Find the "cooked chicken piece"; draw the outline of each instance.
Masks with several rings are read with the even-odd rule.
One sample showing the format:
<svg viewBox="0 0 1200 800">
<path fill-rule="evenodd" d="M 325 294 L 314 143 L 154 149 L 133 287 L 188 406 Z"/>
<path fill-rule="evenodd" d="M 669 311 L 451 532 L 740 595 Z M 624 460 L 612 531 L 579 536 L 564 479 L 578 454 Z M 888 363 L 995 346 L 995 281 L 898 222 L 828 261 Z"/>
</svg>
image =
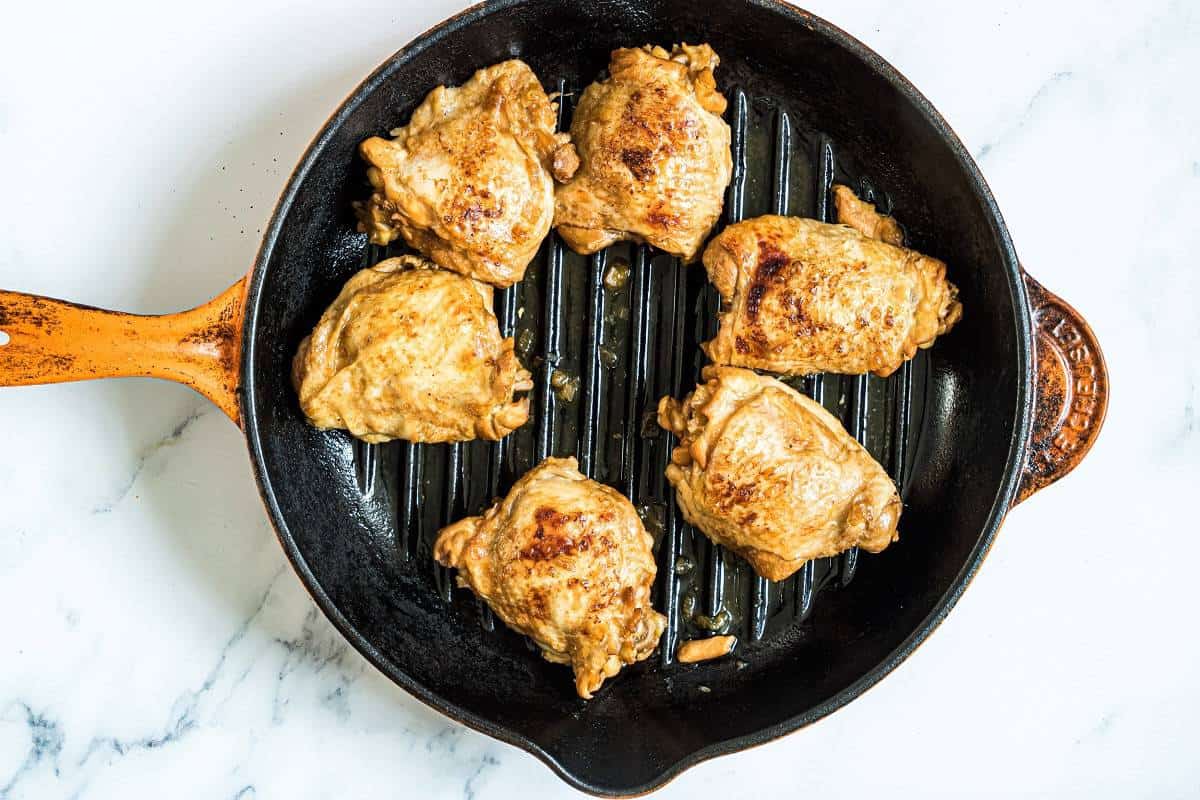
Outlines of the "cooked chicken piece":
<svg viewBox="0 0 1200 800">
<path fill-rule="evenodd" d="M 725 302 L 717 336 L 703 346 L 711 361 L 793 375 L 820 372 L 889 375 L 921 348 L 931 347 L 936 337 L 945 333 L 962 317 L 956 287 L 945 279 L 946 265 L 937 259 L 869 237 L 854 228 L 798 218 L 767 215 L 731 225 L 714 238 L 705 250 L 703 264 Z M 839 216 L 881 236 L 893 238 L 900 233 L 893 220 L 875 214 L 873 207 L 856 200 L 852 206 L 839 191 Z"/>
<path fill-rule="evenodd" d="M 513 400 L 514 392 L 532 389 L 531 375 L 518 363 L 512 339 L 502 339 L 493 310 L 492 287 L 441 269 L 415 255 L 389 259 L 355 274 L 323 315 L 311 335 L 303 340 L 293 361 L 293 379 L 303 412 L 317 428 L 344 428 L 359 439 L 374 443 L 397 438 L 420 442 L 462 441 L 477 438 L 497 440 L 524 424 L 528 417 L 529 399 Z"/>
<path fill-rule="evenodd" d="M 530 68 L 520 60 L 509 60 L 479 71 L 461 88 L 436 87 L 416 110 L 407 126 L 393 131 L 394 140 L 373 137 L 361 143 L 360 153 L 370 165 L 367 175 L 376 192 L 357 208 L 361 231 L 369 233 L 372 243 L 384 245 L 400 236 L 440 266 L 504 288 L 519 280 L 551 227 L 554 209 L 552 167 L 564 180 L 570 176 L 573 155 L 566 134 L 555 134 L 557 104 L 551 102 Z"/>
<path fill-rule="evenodd" d="M 616 675 L 622 666 L 646 659 L 655 648 L 667 621 L 651 607 L 650 594 L 656 571 L 651 539 L 630 501 L 615 490 L 586 478 L 578 471 L 576 459 L 549 458 L 519 479 L 507 496 L 480 517 L 468 517 L 441 530 L 433 554 L 441 564 L 458 569 L 458 582 L 477 593 L 507 625 L 535 640 L 549 662 L 573 665 L 578 696 L 588 700 L 606 678 Z"/>
<path fill-rule="evenodd" d="M 607 79 L 590 85 L 583 93 L 574 114 L 570 132 L 582 164 L 574 179 L 556 191 L 555 226 L 568 245 L 579 253 L 592 253 L 623 239 L 643 242 L 692 262 L 722 210 L 724 192 L 731 178 L 730 129 L 720 117 L 727 103 L 716 87 L 712 71 L 720 61 L 709 45 L 676 45 L 670 53 L 658 46 L 613 51 Z"/>
<path fill-rule="evenodd" d="M 855 229 L 868 238 L 884 242 L 891 245 L 902 246 L 904 242 L 904 235 L 898 223 L 892 217 L 879 214 L 874 205 L 859 199 L 849 187 L 838 184 L 833 187 L 834 198 L 838 221 Z"/>
<path fill-rule="evenodd" d="M 889 476 L 822 406 L 775 379 L 740 368 L 709 366 L 702 372 L 705 382 L 682 402 L 666 397 L 659 403 L 659 424 L 680 438 L 666 472 L 685 519 L 714 541 L 743 556 L 761 576 L 778 581 L 790 576 L 808 560 L 837 554 L 854 546 L 878 553 L 894 540 L 902 503 Z"/>
</svg>

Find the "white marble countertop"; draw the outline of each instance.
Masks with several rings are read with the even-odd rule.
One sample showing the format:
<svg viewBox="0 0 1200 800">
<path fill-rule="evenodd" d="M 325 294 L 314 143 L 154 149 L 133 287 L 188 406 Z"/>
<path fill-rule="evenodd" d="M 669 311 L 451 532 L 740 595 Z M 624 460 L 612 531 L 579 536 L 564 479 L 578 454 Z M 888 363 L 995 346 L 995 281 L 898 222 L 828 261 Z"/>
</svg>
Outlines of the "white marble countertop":
<svg viewBox="0 0 1200 800">
<path fill-rule="evenodd" d="M 1114 386 L 1105 434 L 1075 474 L 1012 513 L 979 577 L 935 636 L 881 685 L 830 718 L 775 743 L 696 767 L 661 792 L 660 797 L 820 796 L 1194 796 L 1199 791 L 1200 648 L 1191 593 L 1200 559 L 1200 526 L 1187 510 L 1200 488 L 1200 101 L 1200 9 L 1192 3 L 971 3 L 820 0 L 809 5 L 886 56 L 933 100 L 980 161 L 1030 272 L 1083 311 L 1104 345 Z M 0 793 L 0 797 L 342 797 L 499 798 L 574 794 L 535 759 L 442 718 L 388 682 L 342 642 L 291 573 L 261 509 L 239 432 L 189 389 L 132 379 L 0 392 Z M 174 311 L 210 297 L 246 271 L 271 208 L 292 165 L 326 116 L 359 80 L 411 37 L 458 9 L 459 0 L 323 3 L 20 3 L 5 12 L 0 42 L 0 286 L 140 312 Z"/>
</svg>

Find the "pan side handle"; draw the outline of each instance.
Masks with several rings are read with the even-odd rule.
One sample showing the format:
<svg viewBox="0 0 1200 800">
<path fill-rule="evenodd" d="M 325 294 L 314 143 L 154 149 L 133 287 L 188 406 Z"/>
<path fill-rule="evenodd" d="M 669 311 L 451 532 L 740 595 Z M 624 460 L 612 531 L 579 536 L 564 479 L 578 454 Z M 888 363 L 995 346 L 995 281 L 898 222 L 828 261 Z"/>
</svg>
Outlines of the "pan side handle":
<svg viewBox="0 0 1200 800">
<path fill-rule="evenodd" d="M 191 387 L 215 403 L 227 415 L 240 426 L 239 397 L 241 337 L 246 285 L 245 277 L 208 303 L 184 312 L 159 316 L 143 316 L 109 311 L 23 293 L 0 291 L 0 386 L 30 385 L 113 377 L 153 377 L 171 380 Z"/>
<path fill-rule="evenodd" d="M 1109 387 L 1109 380 L 1104 358 L 1094 333 L 1078 312 L 1025 272 L 1024 277 L 1033 317 L 1035 350 L 1035 394 L 1031 432 L 1021 484 L 1014 505 L 1071 472 L 1088 452 L 1098 436 L 1106 416 Z"/>
</svg>

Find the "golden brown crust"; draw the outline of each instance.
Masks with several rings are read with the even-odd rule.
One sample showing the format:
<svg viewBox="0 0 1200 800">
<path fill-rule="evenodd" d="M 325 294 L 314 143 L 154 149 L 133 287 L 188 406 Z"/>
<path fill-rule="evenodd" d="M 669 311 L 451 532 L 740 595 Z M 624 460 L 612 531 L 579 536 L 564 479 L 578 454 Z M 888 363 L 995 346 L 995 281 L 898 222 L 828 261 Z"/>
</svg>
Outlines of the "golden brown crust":
<svg viewBox="0 0 1200 800">
<path fill-rule="evenodd" d="M 922 348 L 928 348 L 962 316 L 956 287 L 945 279 L 946 264 L 914 251 L 869 238 L 849 226 L 825 224 L 811 219 L 766 215 L 728 226 L 709 243 L 702 258 L 710 279 L 725 300 L 718 336 L 702 346 L 712 362 L 792 374 L 823 372 L 888 375 Z"/>
<path fill-rule="evenodd" d="M 591 253 L 620 240 L 642 241 L 691 262 L 720 214 L 732 168 L 729 127 L 720 117 L 726 101 L 717 89 L 712 71 L 720 61 L 710 46 L 680 44 L 670 52 L 660 47 L 618 49 L 612 53 L 608 79 L 590 85 L 583 93 L 574 114 L 571 131 L 581 164 L 573 179 L 556 191 L 555 225 L 568 246 L 580 253 Z"/>
<path fill-rule="evenodd" d="M 631 503 L 616 491 L 579 474 L 575 458 L 549 458 L 519 479 L 507 496 L 479 517 L 470 517 L 441 529 L 433 553 L 440 564 L 458 569 L 458 582 L 478 594 L 506 624 L 537 642 L 547 660 L 573 666 L 578 695 L 588 700 L 606 678 L 614 676 L 622 666 L 648 658 L 656 646 L 667 620 L 651 606 L 650 594 L 656 572 L 651 539 Z"/>
<path fill-rule="evenodd" d="M 370 166 L 367 173 L 375 192 L 358 210 L 360 230 L 369 233 L 372 243 L 384 245 L 400 236 L 440 266 L 504 288 L 519 280 L 551 227 L 554 209 L 552 172 L 558 151 L 568 140 L 567 134 L 555 134 L 556 108 L 528 66 L 515 58 L 480 70 L 460 88 L 436 87 L 414 112 L 408 125 L 393 132 L 393 140 L 373 137 L 360 144 L 360 153 Z M 560 163 L 559 172 L 568 174 Z"/>
<path fill-rule="evenodd" d="M 782 581 L 810 559 L 834 555 L 854 546 L 878 553 L 894 540 L 902 503 L 888 475 L 830 414 L 819 405 L 779 381 L 740 368 L 709 366 L 703 371 L 704 382 L 682 402 L 666 396 L 659 404 L 659 424 L 680 438 L 665 474 L 675 489 L 684 518 L 710 538 L 744 557 L 761 576 Z"/>
<path fill-rule="evenodd" d="M 502 339 L 493 313 L 492 287 L 457 274 L 435 269 L 431 263 L 413 255 L 386 260 L 353 276 L 324 313 L 311 335 L 303 340 L 293 361 L 293 380 L 304 414 L 318 428 L 343 428 L 364 441 L 381 442 L 397 438 L 421 442 L 462 441 L 477 438 L 499 440 L 528 419 L 529 398 L 514 400 L 513 393 L 533 388 L 531 376 L 518 362 L 512 339 Z"/>
</svg>

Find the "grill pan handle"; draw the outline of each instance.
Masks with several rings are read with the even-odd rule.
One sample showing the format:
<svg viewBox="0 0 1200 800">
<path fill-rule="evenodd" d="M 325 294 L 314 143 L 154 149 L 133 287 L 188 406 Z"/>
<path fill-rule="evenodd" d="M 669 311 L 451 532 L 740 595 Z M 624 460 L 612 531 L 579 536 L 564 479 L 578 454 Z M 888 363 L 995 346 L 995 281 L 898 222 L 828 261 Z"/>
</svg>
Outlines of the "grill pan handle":
<svg viewBox="0 0 1200 800">
<path fill-rule="evenodd" d="M 246 278 L 242 279 L 216 298 L 196 308 L 173 315 L 145 316 L 115 312 L 23 293 L 0 291 L 0 343 L 7 339 L 0 347 L 0 386 L 44 384 L 111 377 L 152 377 L 172 380 L 191 387 L 213 402 L 239 425 L 238 391 L 242 326 Z"/>
<path fill-rule="evenodd" d="M 1021 484 L 1014 505 L 1071 472 L 1094 444 L 1105 419 L 1109 388 L 1107 368 L 1095 335 L 1083 317 L 1067 303 L 1046 289 L 1027 273 L 1023 273 L 1033 317 L 1036 368 L 1034 405 L 1031 432 Z"/>
</svg>

